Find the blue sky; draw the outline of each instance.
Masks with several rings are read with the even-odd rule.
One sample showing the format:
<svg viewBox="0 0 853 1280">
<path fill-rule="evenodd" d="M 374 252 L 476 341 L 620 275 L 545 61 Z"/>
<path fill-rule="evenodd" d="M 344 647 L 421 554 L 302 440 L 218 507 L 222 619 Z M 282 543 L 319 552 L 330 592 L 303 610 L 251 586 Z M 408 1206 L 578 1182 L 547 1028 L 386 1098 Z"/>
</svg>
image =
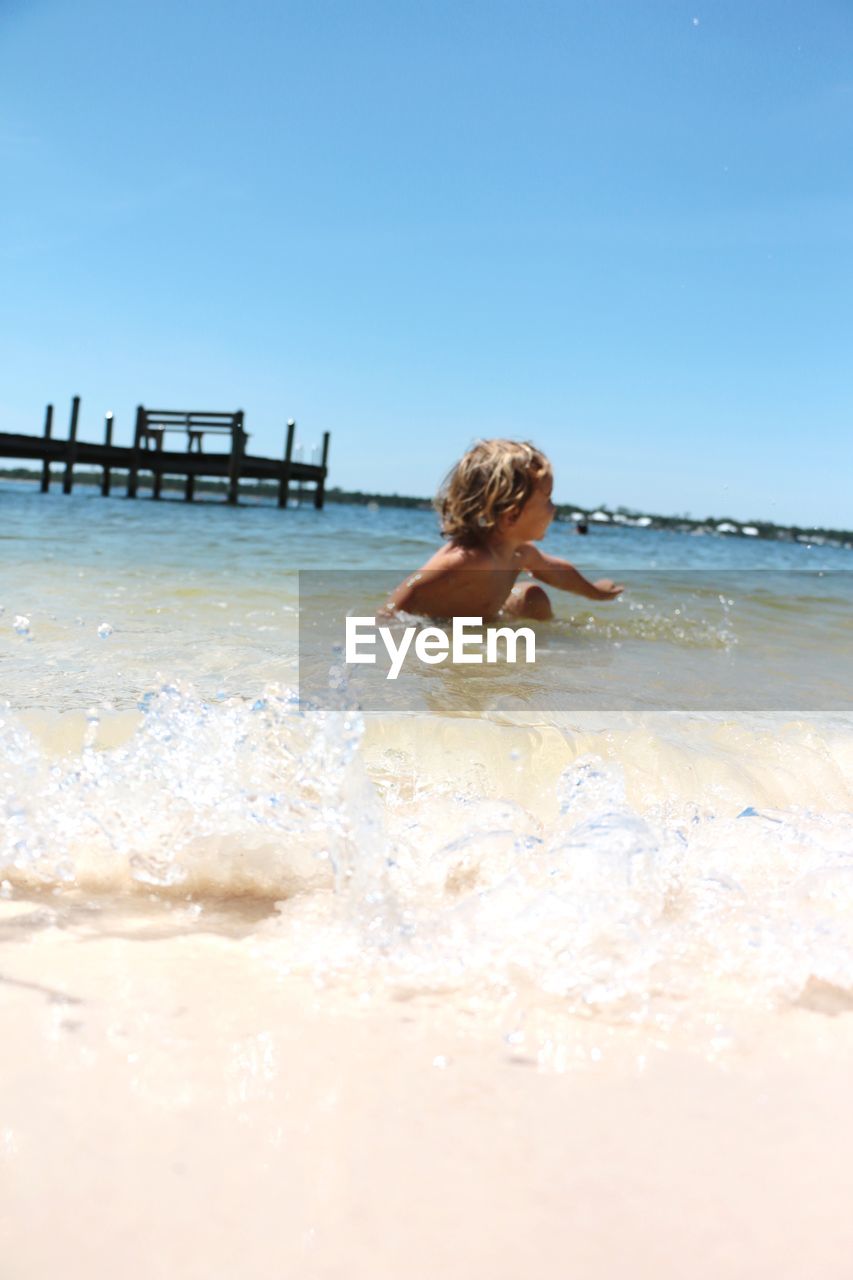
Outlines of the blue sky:
<svg viewBox="0 0 853 1280">
<path fill-rule="evenodd" d="M 0 351 L 0 430 L 40 430 L 44 402 L 83 395 L 82 435 L 97 439 L 104 410 L 115 410 L 118 441 L 129 440 L 135 403 L 181 408 L 245 408 L 254 451 L 278 454 L 289 415 L 308 446 L 331 429 L 331 484 L 426 495 L 473 438 L 489 434 L 532 438 L 553 457 L 558 500 L 851 527 L 853 295 L 853 8 L 848 0 L 563 0 L 559 3 L 464 0 L 289 0 L 121 5 L 103 0 L 0 0 Z"/>
</svg>

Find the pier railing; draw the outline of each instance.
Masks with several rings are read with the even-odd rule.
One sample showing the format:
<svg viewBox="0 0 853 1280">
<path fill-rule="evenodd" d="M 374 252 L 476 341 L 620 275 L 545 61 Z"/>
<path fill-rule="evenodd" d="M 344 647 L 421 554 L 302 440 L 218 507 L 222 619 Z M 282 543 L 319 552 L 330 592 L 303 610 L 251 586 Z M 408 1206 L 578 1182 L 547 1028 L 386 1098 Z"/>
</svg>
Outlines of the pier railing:
<svg viewBox="0 0 853 1280">
<path fill-rule="evenodd" d="M 72 494 L 76 464 L 102 467 L 101 493 L 109 497 L 114 469 L 127 471 L 126 497 L 137 498 L 140 472 L 151 474 L 151 497 L 160 500 L 165 475 L 184 477 L 184 499 L 192 502 L 198 476 L 225 480 L 227 503 L 237 505 L 242 479 L 276 483 L 279 507 L 287 507 L 291 483 L 313 484 L 314 507 L 323 507 L 327 474 L 330 432 L 323 433 L 320 463 L 307 463 L 294 458 L 295 421 L 288 420 L 283 458 L 277 459 L 249 454 L 244 412 L 194 411 L 137 408 L 132 446 L 113 444 L 113 413 L 106 414 L 103 443 L 92 443 L 78 439 L 80 397 L 72 399 L 67 440 L 56 439 L 53 434 L 54 406 L 47 405 L 42 437 L 0 432 L 0 457 L 42 461 L 41 492 L 48 492 L 52 481 L 51 464 L 63 464 L 62 487 L 64 494 Z M 206 437 L 225 439 L 228 451 L 206 451 L 204 445 Z M 167 448 L 167 436 L 176 434 L 186 439 L 184 449 Z"/>
</svg>

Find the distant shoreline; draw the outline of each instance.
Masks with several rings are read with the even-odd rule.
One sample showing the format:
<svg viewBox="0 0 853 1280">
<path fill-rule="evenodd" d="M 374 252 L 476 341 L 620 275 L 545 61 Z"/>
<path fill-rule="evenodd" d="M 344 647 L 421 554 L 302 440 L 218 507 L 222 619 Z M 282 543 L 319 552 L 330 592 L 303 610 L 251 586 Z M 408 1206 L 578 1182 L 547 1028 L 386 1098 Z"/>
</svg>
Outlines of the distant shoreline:
<svg viewBox="0 0 853 1280">
<path fill-rule="evenodd" d="M 781 525 L 765 520 L 740 521 L 730 517 L 707 517 L 701 520 L 685 516 L 669 516 L 619 507 L 585 508 L 578 504 L 558 504 L 557 519 L 571 524 L 583 520 L 590 526 L 634 527 L 702 534 L 712 534 L 833 546 L 853 549 L 853 531 L 813 526 Z M 431 510 L 432 502 L 424 497 L 343 490 L 337 487 L 325 489 L 325 502 L 372 507 Z M 24 468 L 0 469 L 0 480 L 31 482 L 39 480 L 41 472 Z M 240 489 L 247 497 L 277 497 L 277 486 L 244 482 Z M 101 470 L 87 472 L 78 468 L 75 472 L 75 484 L 100 485 Z M 224 482 L 197 480 L 196 492 L 225 493 L 227 486 Z M 163 490 L 183 491 L 184 479 L 163 477 Z M 121 470 L 113 470 L 113 483 L 121 487 L 125 474 Z M 313 496 L 306 490 L 305 499 L 313 502 Z M 298 487 L 292 495 L 298 498 Z"/>
</svg>

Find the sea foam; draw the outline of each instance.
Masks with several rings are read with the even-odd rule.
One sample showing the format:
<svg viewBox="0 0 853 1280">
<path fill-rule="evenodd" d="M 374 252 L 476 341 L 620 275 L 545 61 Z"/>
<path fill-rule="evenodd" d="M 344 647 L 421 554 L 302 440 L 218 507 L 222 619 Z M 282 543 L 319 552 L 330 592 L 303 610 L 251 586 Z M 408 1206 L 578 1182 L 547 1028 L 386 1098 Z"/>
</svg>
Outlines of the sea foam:
<svg viewBox="0 0 853 1280">
<path fill-rule="evenodd" d="M 205 902 L 241 896 L 270 903 L 257 943 L 270 964 L 345 987 L 417 997 L 445 996 L 513 1011 L 506 1035 L 517 1038 L 536 1011 L 667 1028 L 749 1008 L 813 1007 L 834 1012 L 853 1006 L 853 839 L 846 782 L 851 759 L 850 731 L 813 722 L 746 727 L 742 720 L 624 720 L 614 727 L 542 726 L 422 717 L 366 718 L 342 696 L 338 706 L 307 706 L 289 689 L 270 685 L 255 699 L 207 700 L 176 682 L 146 694 L 120 742 L 94 709 L 80 720 L 76 744 L 60 718 L 31 722 L 7 709 L 0 719 L 1 872 L 9 892 L 51 891 L 85 896 L 150 893 Z"/>
</svg>

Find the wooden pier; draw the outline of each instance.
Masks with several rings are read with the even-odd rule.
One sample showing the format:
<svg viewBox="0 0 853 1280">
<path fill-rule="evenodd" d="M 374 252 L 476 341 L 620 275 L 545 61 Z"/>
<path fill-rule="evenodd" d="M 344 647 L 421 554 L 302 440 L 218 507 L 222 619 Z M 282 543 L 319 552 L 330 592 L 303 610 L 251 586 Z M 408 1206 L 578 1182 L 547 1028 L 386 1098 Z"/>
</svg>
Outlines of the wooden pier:
<svg viewBox="0 0 853 1280">
<path fill-rule="evenodd" d="M 105 497 L 110 495 L 113 471 L 119 469 L 127 471 L 126 497 L 137 498 L 140 473 L 150 473 L 153 499 L 160 499 L 164 476 L 175 476 L 184 478 L 184 499 L 193 501 L 196 481 L 200 477 L 222 479 L 227 483 L 226 502 L 237 505 L 241 480 L 269 481 L 277 485 L 278 507 L 287 507 L 291 483 L 312 484 L 314 507 L 322 508 L 324 500 L 330 433 L 324 432 L 320 464 L 308 463 L 294 459 L 295 422 L 288 421 L 283 457 L 278 460 L 249 454 L 243 411 L 213 412 L 137 409 L 132 446 L 122 446 L 113 444 L 113 414 L 106 414 L 103 443 L 91 443 L 78 439 L 80 397 L 73 397 L 67 439 L 56 439 L 53 434 L 53 405 L 47 405 L 42 436 L 0 432 L 0 458 L 28 459 L 42 462 L 41 491 L 47 493 L 51 483 L 51 463 L 62 465 L 62 493 L 72 493 L 76 464 L 102 467 L 101 492 Z M 205 437 L 225 438 L 227 451 L 205 452 Z M 168 434 L 185 438 L 185 449 L 168 448 Z"/>
</svg>

